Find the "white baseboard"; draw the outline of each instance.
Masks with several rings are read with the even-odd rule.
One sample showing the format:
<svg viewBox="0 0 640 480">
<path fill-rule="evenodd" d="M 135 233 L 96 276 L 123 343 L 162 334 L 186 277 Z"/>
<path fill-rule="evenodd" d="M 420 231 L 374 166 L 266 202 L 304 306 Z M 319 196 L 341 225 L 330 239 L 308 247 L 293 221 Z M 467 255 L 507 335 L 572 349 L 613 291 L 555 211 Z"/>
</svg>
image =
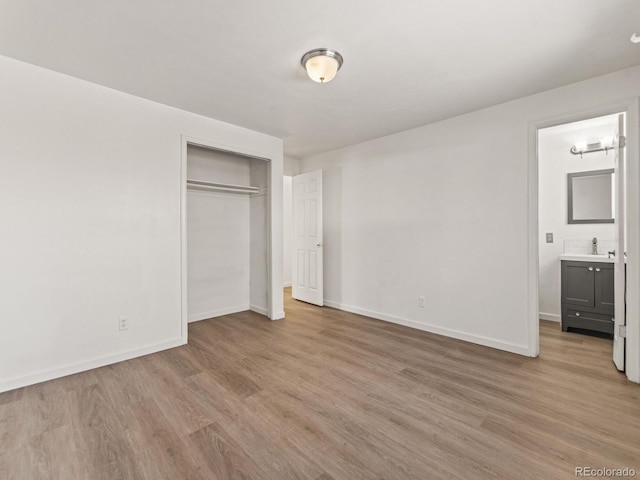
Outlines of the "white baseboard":
<svg viewBox="0 0 640 480">
<path fill-rule="evenodd" d="M 188 321 L 189 323 L 208 319 L 230 314 L 242 312 L 249 310 L 268 317 L 268 309 L 266 308 L 255 305 L 247 305 L 243 306 L 233 307 L 198 314 L 188 315 Z M 284 311 L 275 314 L 272 320 L 277 320 L 285 317 Z"/>
<path fill-rule="evenodd" d="M 509 352 L 527 356 L 530 355 L 528 346 L 509 343 L 487 337 L 470 334 L 456 330 L 441 327 L 430 324 L 402 318 L 360 308 L 325 299 L 324 302 L 326 306 L 358 314 L 424 331 L 457 339 Z"/>
<path fill-rule="evenodd" d="M 136 349 L 95 358 L 85 361 L 45 370 L 32 374 L 22 376 L 0 381 L 0 393 L 22 387 L 70 375 L 143 356 L 183 345 L 183 338 L 177 338 L 169 341 L 151 345 Z"/>
<path fill-rule="evenodd" d="M 283 284 L 283 288 L 293 287 L 292 286 L 292 282 L 286 282 Z"/>
<path fill-rule="evenodd" d="M 546 320 L 560 323 L 561 321 L 561 315 L 547 313 L 539 312 L 539 319 L 544 320 Z"/>
<path fill-rule="evenodd" d="M 240 306 L 232 307 L 199 313 L 192 314 L 188 315 L 188 323 L 204 320 L 221 316 L 240 312 L 249 310 L 251 309 L 249 305 L 244 305 Z"/>
<path fill-rule="evenodd" d="M 249 309 L 254 312 L 258 313 L 265 316 L 268 316 L 268 309 L 266 308 L 254 305 L 250 305 Z"/>
</svg>

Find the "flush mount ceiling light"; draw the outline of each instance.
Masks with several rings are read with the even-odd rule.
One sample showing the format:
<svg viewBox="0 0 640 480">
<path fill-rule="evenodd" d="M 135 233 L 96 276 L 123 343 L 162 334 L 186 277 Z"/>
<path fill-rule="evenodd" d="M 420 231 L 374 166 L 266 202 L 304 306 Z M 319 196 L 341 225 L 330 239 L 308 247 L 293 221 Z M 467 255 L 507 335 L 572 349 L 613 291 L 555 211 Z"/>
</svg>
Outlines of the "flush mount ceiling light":
<svg viewBox="0 0 640 480">
<path fill-rule="evenodd" d="M 343 58 L 341 54 L 334 50 L 323 48 L 317 48 L 309 51 L 302 56 L 301 63 L 307 72 L 308 76 L 314 81 L 320 83 L 326 83 L 332 80 L 336 75 L 343 63 Z"/>
</svg>

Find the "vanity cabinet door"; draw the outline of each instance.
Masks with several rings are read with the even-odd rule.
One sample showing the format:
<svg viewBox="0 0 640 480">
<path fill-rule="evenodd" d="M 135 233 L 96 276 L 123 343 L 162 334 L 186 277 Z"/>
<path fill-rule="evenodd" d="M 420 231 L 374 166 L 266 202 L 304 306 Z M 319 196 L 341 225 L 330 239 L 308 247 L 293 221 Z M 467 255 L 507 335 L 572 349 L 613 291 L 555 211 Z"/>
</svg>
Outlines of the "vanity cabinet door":
<svg viewBox="0 0 640 480">
<path fill-rule="evenodd" d="M 561 268 L 561 292 L 563 304 L 577 305 L 585 307 L 595 307 L 595 290 L 594 286 L 595 278 L 595 269 L 593 263 L 581 262 L 563 261 Z"/>
<path fill-rule="evenodd" d="M 613 264 L 596 263 L 594 266 L 595 288 L 595 307 L 600 310 L 609 311 L 613 316 L 614 312 L 614 300 L 615 296 L 614 283 L 614 268 Z"/>
</svg>

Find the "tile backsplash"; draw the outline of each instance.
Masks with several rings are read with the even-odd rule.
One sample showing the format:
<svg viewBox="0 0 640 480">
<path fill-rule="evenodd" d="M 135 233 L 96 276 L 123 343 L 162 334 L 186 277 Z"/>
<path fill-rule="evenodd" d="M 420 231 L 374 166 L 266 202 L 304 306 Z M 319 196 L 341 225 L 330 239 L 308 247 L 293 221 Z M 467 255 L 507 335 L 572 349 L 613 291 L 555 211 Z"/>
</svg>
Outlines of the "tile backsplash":
<svg viewBox="0 0 640 480">
<path fill-rule="evenodd" d="M 565 254 L 592 254 L 592 238 L 590 239 L 570 239 L 564 240 L 563 245 Z M 598 254 L 606 254 L 615 249 L 615 240 L 602 239 L 598 238 Z"/>
</svg>

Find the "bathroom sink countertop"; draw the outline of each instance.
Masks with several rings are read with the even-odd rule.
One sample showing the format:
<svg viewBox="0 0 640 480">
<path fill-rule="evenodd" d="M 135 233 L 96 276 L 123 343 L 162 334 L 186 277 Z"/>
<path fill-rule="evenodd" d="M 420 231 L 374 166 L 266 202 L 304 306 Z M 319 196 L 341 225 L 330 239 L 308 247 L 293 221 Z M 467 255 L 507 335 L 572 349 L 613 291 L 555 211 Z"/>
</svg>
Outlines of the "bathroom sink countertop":
<svg viewBox="0 0 640 480">
<path fill-rule="evenodd" d="M 614 263 L 617 259 L 614 257 L 609 258 L 608 254 L 601 254 L 597 255 L 589 254 L 563 254 L 559 256 L 561 260 L 576 261 L 595 262 Z"/>
</svg>

